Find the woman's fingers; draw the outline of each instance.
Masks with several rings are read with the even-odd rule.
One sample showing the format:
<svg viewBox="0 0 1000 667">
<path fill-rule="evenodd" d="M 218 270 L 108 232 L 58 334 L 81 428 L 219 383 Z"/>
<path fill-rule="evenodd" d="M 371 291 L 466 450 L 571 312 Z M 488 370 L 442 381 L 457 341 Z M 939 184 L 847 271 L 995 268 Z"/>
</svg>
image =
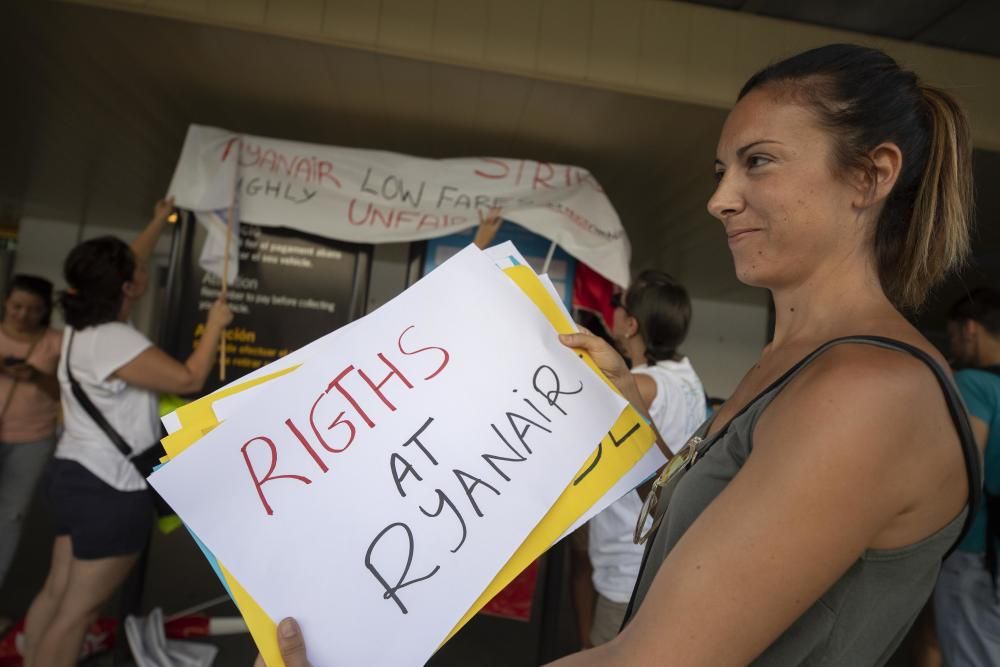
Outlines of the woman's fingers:
<svg viewBox="0 0 1000 667">
<path fill-rule="evenodd" d="M 580 333 L 560 334 L 559 337 L 561 342 L 568 347 L 581 348 L 590 351 L 594 346 L 594 340 L 598 338 L 582 327 Z"/>
<path fill-rule="evenodd" d="M 278 625 L 278 642 L 280 651 L 286 667 L 310 667 L 306 654 L 305 642 L 297 622 L 291 618 L 286 618 Z"/>
</svg>

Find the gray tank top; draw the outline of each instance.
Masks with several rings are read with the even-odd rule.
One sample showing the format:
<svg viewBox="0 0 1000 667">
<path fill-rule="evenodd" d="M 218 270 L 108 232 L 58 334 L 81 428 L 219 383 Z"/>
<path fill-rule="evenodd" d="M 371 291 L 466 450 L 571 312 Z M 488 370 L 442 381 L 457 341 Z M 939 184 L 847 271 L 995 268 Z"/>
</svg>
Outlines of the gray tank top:
<svg viewBox="0 0 1000 667">
<path fill-rule="evenodd" d="M 967 509 L 942 529 L 917 543 L 895 550 L 866 550 L 851 568 L 811 607 L 751 664 L 760 667 L 822 666 L 827 667 L 864 667 L 883 664 L 891 657 L 932 592 L 943 558 L 961 533 Z M 704 452 L 686 472 L 671 479 L 662 489 L 658 507 L 666 506 L 660 526 L 647 547 L 627 618 L 640 606 L 660 566 L 682 535 L 739 471 L 752 450 L 752 434 L 758 418 L 787 383 L 820 351 L 755 399 L 724 428 L 698 444 L 698 452 Z M 711 424 L 706 421 L 693 438 L 704 438 Z M 979 477 L 979 470 L 970 463 L 970 476 Z M 856 339 L 843 339 L 831 343 L 863 341 Z M 946 390 L 950 404 L 957 397 Z M 961 435 L 963 429 L 953 411 Z"/>
</svg>

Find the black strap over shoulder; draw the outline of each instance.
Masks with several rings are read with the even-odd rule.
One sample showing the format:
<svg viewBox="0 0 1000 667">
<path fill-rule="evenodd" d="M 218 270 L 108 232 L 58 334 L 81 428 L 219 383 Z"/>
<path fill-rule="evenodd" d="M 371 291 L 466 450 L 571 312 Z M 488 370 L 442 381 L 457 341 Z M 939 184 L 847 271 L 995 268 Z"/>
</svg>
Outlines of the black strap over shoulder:
<svg viewBox="0 0 1000 667">
<path fill-rule="evenodd" d="M 973 521 L 983 502 L 983 485 L 982 466 L 979 453 L 964 404 L 953 382 L 932 357 L 922 350 L 906 342 L 880 336 L 858 335 L 830 340 L 799 361 L 744 406 L 717 432 L 705 440 L 703 453 L 723 436 L 736 419 L 745 413 L 762 398 L 781 386 L 824 352 L 837 345 L 850 343 L 874 345 L 907 353 L 921 361 L 933 372 L 945 397 L 949 412 L 958 434 L 966 469 L 969 493 L 968 510 L 961 532 L 945 556 L 949 556 L 970 530 Z M 633 590 L 622 625 L 623 629 L 633 615 L 638 587 L 656 537 L 647 540 L 640 568 L 640 575 Z"/>
<path fill-rule="evenodd" d="M 132 449 L 93 403 L 80 384 L 72 374 L 70 363 L 70 355 L 75 331 L 71 330 L 67 345 L 66 362 L 66 371 L 71 387 L 71 391 L 76 399 L 92 419 L 102 430 L 125 458 L 132 459 Z"/>
<path fill-rule="evenodd" d="M 983 477 L 980 453 L 974 437 L 964 403 L 954 383 L 931 356 L 922 350 L 908 343 L 890 338 L 875 336 L 854 336 L 832 340 L 820 350 L 839 343 L 866 343 L 906 352 L 925 363 L 934 374 L 945 397 L 949 412 L 959 437 L 965 463 L 969 496 L 968 501 L 969 508 L 960 534 L 947 554 L 948 556 L 968 533 L 983 501 Z"/>
</svg>

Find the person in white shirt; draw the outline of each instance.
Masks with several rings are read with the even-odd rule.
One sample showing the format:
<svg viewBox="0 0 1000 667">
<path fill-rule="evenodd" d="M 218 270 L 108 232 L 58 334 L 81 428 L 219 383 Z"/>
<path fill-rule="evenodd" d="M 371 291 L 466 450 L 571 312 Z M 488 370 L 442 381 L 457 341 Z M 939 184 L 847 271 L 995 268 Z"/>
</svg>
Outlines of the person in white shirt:
<svg viewBox="0 0 1000 667">
<path fill-rule="evenodd" d="M 61 298 L 66 324 L 58 375 L 62 391 L 65 430 L 58 443 L 49 472 L 48 494 L 57 530 L 47 579 L 30 607 L 26 621 L 25 667 L 69 667 L 76 664 L 87 627 L 94 621 L 100 608 L 123 582 L 148 541 L 153 518 L 153 499 L 143 477 L 72 394 L 66 364 L 93 404 L 136 454 L 154 445 L 158 439 L 157 394 L 161 392 L 184 394 L 200 391 L 210 371 L 222 332 L 233 316 L 221 299 L 211 307 L 201 340 L 192 355 L 183 363 L 172 359 L 129 324 L 130 312 L 147 287 L 147 262 L 174 206 L 171 199 L 156 204 L 151 222 L 131 245 L 111 236 L 88 240 L 73 248 L 66 260 L 63 273 L 69 287 Z"/>
<path fill-rule="evenodd" d="M 676 452 L 706 419 L 706 397 L 701 381 L 687 358 L 678 353 L 678 349 L 686 336 L 691 316 L 691 304 L 686 289 L 665 272 L 648 270 L 641 273 L 626 292 L 613 297 L 614 313 L 611 332 L 618 347 L 629 361 L 642 398 L 647 406 L 651 420 L 670 449 Z M 588 525 L 588 552 L 592 573 L 593 594 L 583 588 L 588 582 L 577 579 L 574 586 L 583 643 L 595 646 L 609 641 L 618 634 L 642 562 L 643 548 L 633 542 L 633 533 L 643 502 L 635 489 L 593 518 Z"/>
</svg>

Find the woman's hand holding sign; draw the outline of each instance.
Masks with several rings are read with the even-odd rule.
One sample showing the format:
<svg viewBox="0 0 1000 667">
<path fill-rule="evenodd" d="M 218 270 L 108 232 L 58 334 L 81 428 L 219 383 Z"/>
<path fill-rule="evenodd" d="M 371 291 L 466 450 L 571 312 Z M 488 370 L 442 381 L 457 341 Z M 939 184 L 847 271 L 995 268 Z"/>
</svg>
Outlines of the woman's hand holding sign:
<svg viewBox="0 0 1000 667">
<path fill-rule="evenodd" d="M 291 618 L 285 618 L 277 627 L 278 644 L 285 667 L 312 667 L 308 660 L 303 636 L 297 622 Z M 253 667 L 267 667 L 262 657 L 258 655 Z"/>
<path fill-rule="evenodd" d="M 630 371 L 623 358 L 608 342 L 581 327 L 580 333 L 570 334 L 562 334 L 558 337 L 564 345 L 576 349 L 580 349 L 588 353 L 596 365 L 621 394 L 637 409 L 644 413 L 644 403 L 639 393 L 634 376 Z"/>
</svg>

